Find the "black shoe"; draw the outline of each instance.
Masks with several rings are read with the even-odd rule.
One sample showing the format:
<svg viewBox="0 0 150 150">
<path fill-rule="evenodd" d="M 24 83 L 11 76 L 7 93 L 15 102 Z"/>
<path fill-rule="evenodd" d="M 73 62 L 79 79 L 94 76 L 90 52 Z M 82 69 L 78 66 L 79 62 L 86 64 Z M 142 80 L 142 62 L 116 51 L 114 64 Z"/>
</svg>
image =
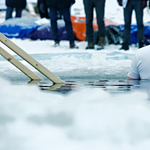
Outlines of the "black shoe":
<svg viewBox="0 0 150 150">
<path fill-rule="evenodd" d="M 97 50 L 101 50 L 104 49 L 105 45 L 105 36 L 100 36 L 99 39 L 97 47 Z"/>
<path fill-rule="evenodd" d="M 139 42 L 139 48 L 145 47 L 144 46 L 144 42 Z"/>
<path fill-rule="evenodd" d="M 104 47 L 99 45 L 98 44 L 96 50 L 100 50 L 104 49 Z"/>
<path fill-rule="evenodd" d="M 88 46 L 84 49 L 94 49 L 94 43 L 92 42 L 88 42 Z"/>
<path fill-rule="evenodd" d="M 125 42 L 122 43 L 122 47 L 118 50 L 125 50 L 125 51 L 129 50 L 129 43 L 125 41 Z"/>
<path fill-rule="evenodd" d="M 73 43 L 71 45 L 70 43 L 70 48 L 73 49 L 78 49 L 79 47 Z"/>
<path fill-rule="evenodd" d="M 57 41 L 55 41 L 54 46 L 54 47 L 58 47 L 59 46 L 59 42 Z"/>
<path fill-rule="evenodd" d="M 94 49 L 94 46 L 88 46 L 84 49 Z"/>
<path fill-rule="evenodd" d="M 122 47 L 118 50 L 125 50 L 125 51 L 129 50 L 129 47 L 127 46 L 122 45 Z"/>
</svg>

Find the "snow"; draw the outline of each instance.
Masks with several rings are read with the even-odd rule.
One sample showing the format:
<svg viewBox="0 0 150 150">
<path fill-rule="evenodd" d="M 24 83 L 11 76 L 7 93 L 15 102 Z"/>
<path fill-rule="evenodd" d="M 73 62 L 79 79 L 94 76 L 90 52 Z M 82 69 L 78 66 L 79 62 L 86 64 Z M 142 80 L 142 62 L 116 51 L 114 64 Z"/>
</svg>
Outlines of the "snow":
<svg viewBox="0 0 150 150">
<path fill-rule="evenodd" d="M 68 86 L 68 92 L 65 93 L 56 91 L 45 90 L 41 90 L 40 84 L 29 84 L 29 79 L 15 67 L 0 56 L 0 138 L 0 149 L 3 150 L 50 150 L 48 149 L 57 150 L 100 150 L 142 150 L 140 149 L 148 150 L 150 145 L 150 118 L 149 120 L 150 112 L 150 91 L 149 81 L 126 81 L 126 76 L 130 66 L 131 60 L 137 49 L 136 45 L 132 45 L 129 51 L 119 51 L 120 45 L 106 45 L 105 49 L 101 51 L 91 50 L 85 50 L 87 42 L 75 41 L 80 49 L 69 49 L 69 41 L 61 41 L 60 47 L 53 47 L 54 42 L 50 40 L 40 41 L 41 40 L 34 41 L 27 39 L 23 40 L 13 38 L 12 41 L 20 47 L 51 71 L 65 81 L 74 81 L 72 85 Z M 107 0 L 105 17 L 119 23 L 123 23 L 122 8 L 113 0 Z M 76 4 L 72 7 L 72 14 L 79 16 L 84 15 L 82 0 L 77 0 Z M 48 80 L 1 43 L 0 45 L 34 72 L 43 78 L 46 83 L 50 84 Z M 4 12 L 0 12 L 1 23 L 4 19 Z M 104 82 L 106 86 L 96 86 Z M 110 85 L 122 84 L 125 86 L 112 86 Z M 145 23 L 149 21 L 149 17 L 144 19 Z M 149 15 L 145 9 L 145 16 Z M 129 87 L 124 85 L 135 85 Z M 92 82 L 96 85 L 92 86 Z M 103 79 L 103 82 L 98 81 Z"/>
</svg>

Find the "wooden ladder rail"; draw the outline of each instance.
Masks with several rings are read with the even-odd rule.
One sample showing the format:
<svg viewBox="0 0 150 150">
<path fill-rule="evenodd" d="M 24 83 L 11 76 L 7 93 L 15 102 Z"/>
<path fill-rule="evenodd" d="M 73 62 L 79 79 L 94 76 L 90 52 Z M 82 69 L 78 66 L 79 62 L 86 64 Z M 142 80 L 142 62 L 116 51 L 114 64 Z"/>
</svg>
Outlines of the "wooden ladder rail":
<svg viewBox="0 0 150 150">
<path fill-rule="evenodd" d="M 35 74 L 20 62 L 12 56 L 1 47 L 0 48 L 0 54 L 11 63 L 16 67 L 22 72 L 26 75 L 32 80 L 42 80 L 40 77 Z"/>
<path fill-rule="evenodd" d="M 36 69 L 49 79 L 54 83 L 57 84 L 64 84 L 65 82 L 58 77 L 46 68 L 36 60 L 28 54 L 14 43 L 1 33 L 0 34 L 0 41 L 14 52 L 27 62 Z M 25 74 L 27 75 L 26 72 Z"/>
</svg>

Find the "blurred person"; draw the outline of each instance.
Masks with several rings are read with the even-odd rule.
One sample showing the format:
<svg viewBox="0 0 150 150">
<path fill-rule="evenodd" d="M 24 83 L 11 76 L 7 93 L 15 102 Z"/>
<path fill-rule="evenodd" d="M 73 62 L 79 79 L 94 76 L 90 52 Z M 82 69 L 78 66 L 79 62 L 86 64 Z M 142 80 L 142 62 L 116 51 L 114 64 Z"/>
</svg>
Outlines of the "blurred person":
<svg viewBox="0 0 150 150">
<path fill-rule="evenodd" d="M 132 61 L 129 72 L 127 76 L 127 79 L 130 80 L 136 80 L 145 79 L 149 80 L 150 78 L 150 66 L 149 68 L 150 62 L 150 58 L 149 60 L 150 52 L 150 45 L 145 47 L 144 47 L 138 50 L 132 60 Z"/>
<path fill-rule="evenodd" d="M 105 0 L 83 0 L 85 13 L 86 17 L 86 36 L 88 43 L 87 47 L 85 48 L 88 49 L 94 49 L 94 40 L 93 23 L 93 11 L 95 7 L 96 10 L 96 15 L 98 27 L 98 45 L 97 50 L 98 50 L 104 49 L 105 43 L 105 29 L 104 18 L 105 4 Z"/>
<path fill-rule="evenodd" d="M 38 6 L 39 13 L 41 18 L 45 18 L 49 19 L 48 7 L 47 9 L 46 4 L 46 0 L 38 0 L 37 6 Z"/>
<path fill-rule="evenodd" d="M 39 13 L 41 18 L 45 18 L 49 19 L 50 18 L 47 6 L 46 5 L 46 0 L 38 0 L 38 7 Z M 57 19 L 62 19 L 62 17 L 59 11 L 57 11 Z"/>
<path fill-rule="evenodd" d="M 59 11 L 63 18 L 65 22 L 66 32 L 67 30 L 67 35 L 69 42 L 70 48 L 77 48 L 79 47 L 75 45 L 75 38 L 74 36 L 72 24 L 70 15 L 70 11 L 71 5 L 75 3 L 75 0 L 46 0 L 46 5 L 48 9 L 49 7 L 49 12 L 51 25 L 54 41 L 54 46 L 59 46 L 60 41 L 59 36 L 58 28 L 57 24 L 58 16 L 58 11 Z M 45 0 L 40 0 L 43 1 Z"/>
<path fill-rule="evenodd" d="M 125 24 L 124 29 L 124 33 L 122 47 L 121 46 L 120 50 L 129 50 L 129 44 L 131 28 L 131 24 L 132 14 L 133 10 L 135 10 L 136 18 L 138 29 L 138 33 L 137 37 L 138 41 L 138 47 L 140 48 L 144 46 L 144 33 L 143 16 L 143 10 L 147 5 L 147 0 L 117 0 L 119 5 L 122 6 L 123 6 L 124 14 L 124 20 Z"/>
<path fill-rule="evenodd" d="M 16 13 L 15 17 L 22 17 L 22 12 L 24 8 L 25 10 L 26 4 L 26 0 L 6 0 L 5 3 L 7 7 L 6 14 L 5 20 L 6 18 L 6 20 L 10 18 L 12 18 L 12 14 L 14 10 L 14 8 Z"/>
</svg>

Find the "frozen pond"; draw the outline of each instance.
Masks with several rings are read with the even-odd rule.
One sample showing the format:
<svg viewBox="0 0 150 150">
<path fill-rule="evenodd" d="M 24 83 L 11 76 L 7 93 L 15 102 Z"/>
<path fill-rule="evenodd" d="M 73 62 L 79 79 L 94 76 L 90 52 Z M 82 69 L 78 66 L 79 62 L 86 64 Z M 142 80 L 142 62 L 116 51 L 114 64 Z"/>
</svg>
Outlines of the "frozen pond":
<svg viewBox="0 0 150 150">
<path fill-rule="evenodd" d="M 119 51 L 119 45 L 114 45 L 106 46 L 105 50 L 100 51 L 90 50 L 85 50 L 86 42 L 82 42 L 76 43 L 79 45 L 80 49 L 76 50 L 71 50 L 68 48 L 68 44 L 67 42 L 63 42 L 61 46 L 57 48 L 52 47 L 53 41 L 35 41 L 28 43 L 30 42 L 27 40 L 23 41 L 20 45 L 19 41 L 14 39 L 14 42 L 18 42 L 21 47 L 34 58 L 59 77 L 64 80 L 70 80 L 83 79 L 83 80 L 87 79 L 100 80 L 121 79 L 125 80 L 131 61 L 132 58 L 137 48 L 133 47 L 131 50 L 127 52 L 123 51 Z M 0 62 L 2 67 L 0 69 L 0 75 L 4 77 L 5 78 L 12 78 L 11 81 L 14 80 L 25 80 L 26 77 L 17 69 L 7 62 L 4 58 L 0 56 Z M 16 55 L 11 52 L 10 52 L 13 56 L 24 64 L 32 70 L 31 66 L 29 65 L 23 60 Z M 39 73 L 35 70 L 34 72 L 38 74 L 39 76 Z M 44 48 L 41 47 L 44 45 Z"/>
<path fill-rule="evenodd" d="M 79 42 L 77 43 L 80 48 L 76 50 L 72 50 L 68 48 L 68 41 L 62 41 L 60 47 L 53 47 L 53 41 L 48 40 L 44 41 L 34 41 L 26 40 L 12 39 L 12 41 L 18 45 L 28 53 L 52 72 L 58 76 L 65 81 L 67 86 L 68 84 L 72 90 L 72 86 L 80 88 L 80 87 L 85 88 L 108 88 L 112 87 L 112 88 L 116 87 L 116 93 L 119 88 L 126 91 L 130 90 L 138 84 L 140 88 L 141 81 L 129 83 L 129 81 L 126 81 L 127 73 L 128 73 L 131 61 L 137 49 L 135 46 L 131 46 L 130 51 L 122 51 L 118 50 L 121 45 L 107 45 L 104 50 L 99 51 L 93 50 L 85 50 L 86 42 Z M 27 85 L 32 83 L 29 78 L 7 61 L 0 55 L 0 76 L 9 82 L 13 85 Z M 20 57 L 11 51 L 6 47 L 2 43 L 1 46 L 11 54 L 18 60 L 38 75 L 43 78 L 43 81 L 35 84 L 39 87 L 44 87 L 51 88 L 52 82 L 45 77 L 36 70 L 26 62 Z M 59 87 L 60 89 L 64 88 L 65 89 L 64 85 Z"/>
</svg>

